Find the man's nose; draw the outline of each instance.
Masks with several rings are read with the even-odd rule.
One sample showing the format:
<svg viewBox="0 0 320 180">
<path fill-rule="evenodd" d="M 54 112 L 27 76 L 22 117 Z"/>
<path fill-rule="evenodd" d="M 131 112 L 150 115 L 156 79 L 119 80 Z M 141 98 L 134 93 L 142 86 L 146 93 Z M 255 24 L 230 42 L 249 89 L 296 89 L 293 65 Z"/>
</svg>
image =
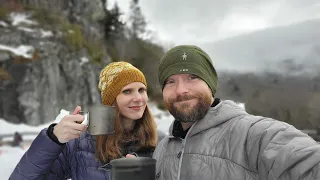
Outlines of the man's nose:
<svg viewBox="0 0 320 180">
<path fill-rule="evenodd" d="M 183 95 L 189 92 L 189 89 L 187 85 L 183 82 L 178 82 L 176 88 L 176 94 L 179 95 Z"/>
</svg>

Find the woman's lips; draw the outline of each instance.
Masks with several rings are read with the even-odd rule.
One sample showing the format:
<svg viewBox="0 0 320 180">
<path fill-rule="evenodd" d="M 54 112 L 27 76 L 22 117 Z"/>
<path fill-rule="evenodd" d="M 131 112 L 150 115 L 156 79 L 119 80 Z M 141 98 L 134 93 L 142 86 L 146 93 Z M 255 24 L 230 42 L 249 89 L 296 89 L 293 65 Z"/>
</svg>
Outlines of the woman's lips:
<svg viewBox="0 0 320 180">
<path fill-rule="evenodd" d="M 139 110 L 143 107 L 141 106 L 132 106 L 128 108 L 135 110 Z"/>
</svg>

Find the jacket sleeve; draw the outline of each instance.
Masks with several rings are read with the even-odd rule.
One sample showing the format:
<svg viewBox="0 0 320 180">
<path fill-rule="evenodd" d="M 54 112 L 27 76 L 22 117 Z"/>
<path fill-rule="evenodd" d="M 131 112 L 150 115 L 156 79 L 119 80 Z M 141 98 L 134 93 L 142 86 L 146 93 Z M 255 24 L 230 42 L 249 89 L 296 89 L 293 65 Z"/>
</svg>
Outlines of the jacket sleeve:
<svg viewBox="0 0 320 180">
<path fill-rule="evenodd" d="M 247 138 L 247 146 L 246 146 L 250 169 L 255 169 L 259 175 L 259 179 L 274 180 L 274 179 L 285 180 L 316 180 L 320 179 L 320 145 L 310 137 L 292 126 L 286 123 L 274 120 L 269 118 L 265 118 L 258 121 L 250 126 Z"/>
<path fill-rule="evenodd" d="M 70 178 L 70 171 L 69 162 L 68 158 L 70 158 L 70 152 L 72 152 L 70 142 L 65 145 L 59 145 L 51 140 L 46 133 L 47 129 L 43 129 L 39 134 L 34 140 L 30 147 L 22 157 L 12 173 L 9 179 L 17 180 L 24 179 L 32 180 L 37 179 L 65 179 Z"/>
</svg>

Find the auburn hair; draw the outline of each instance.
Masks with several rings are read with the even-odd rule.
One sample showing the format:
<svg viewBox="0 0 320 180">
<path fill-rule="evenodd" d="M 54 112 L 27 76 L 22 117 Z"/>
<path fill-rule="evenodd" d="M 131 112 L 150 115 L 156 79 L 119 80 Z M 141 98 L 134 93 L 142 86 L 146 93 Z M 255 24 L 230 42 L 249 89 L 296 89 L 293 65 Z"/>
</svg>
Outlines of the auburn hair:
<svg viewBox="0 0 320 180">
<path fill-rule="evenodd" d="M 116 111 L 117 111 L 114 125 L 115 133 L 111 135 L 98 135 L 96 139 L 96 149 L 95 156 L 99 161 L 103 163 L 107 163 L 113 159 L 117 159 L 122 157 L 121 146 L 121 140 L 123 139 L 123 135 L 125 131 L 124 127 L 122 127 L 121 122 L 122 117 L 117 106 L 116 107 Z M 137 137 L 139 143 L 138 146 L 140 147 L 155 148 L 158 139 L 157 134 L 157 128 L 155 123 L 154 118 L 151 114 L 150 110 L 147 105 L 144 112 L 142 117 L 137 120 L 133 120 L 135 121 L 134 130 Z"/>
</svg>

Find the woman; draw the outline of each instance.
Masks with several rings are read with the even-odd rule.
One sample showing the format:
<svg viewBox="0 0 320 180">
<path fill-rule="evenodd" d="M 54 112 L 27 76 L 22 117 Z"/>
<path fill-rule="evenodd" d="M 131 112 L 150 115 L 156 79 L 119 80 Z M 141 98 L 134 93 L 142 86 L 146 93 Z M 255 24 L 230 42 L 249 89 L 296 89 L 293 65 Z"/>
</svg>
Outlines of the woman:
<svg viewBox="0 0 320 180">
<path fill-rule="evenodd" d="M 33 142 L 29 149 L 22 158 L 11 175 L 10 179 L 65 179 L 72 178 L 73 180 L 92 179 L 109 179 L 109 162 L 114 159 L 125 157 L 127 158 L 137 156 L 151 157 L 158 140 L 156 126 L 155 122 L 147 105 L 148 97 L 146 91 L 147 85 L 146 80 L 142 72 L 130 64 L 125 62 L 114 62 L 105 67 L 101 72 L 99 78 L 99 89 L 101 92 L 102 104 L 109 106 L 116 106 L 115 131 L 114 135 L 107 135 L 91 136 L 86 131 L 86 126 L 78 123 L 84 121 L 84 116 L 80 115 L 81 107 L 77 106 L 72 115 L 67 115 L 57 124 L 50 125 L 48 129 L 43 129 Z"/>
</svg>

